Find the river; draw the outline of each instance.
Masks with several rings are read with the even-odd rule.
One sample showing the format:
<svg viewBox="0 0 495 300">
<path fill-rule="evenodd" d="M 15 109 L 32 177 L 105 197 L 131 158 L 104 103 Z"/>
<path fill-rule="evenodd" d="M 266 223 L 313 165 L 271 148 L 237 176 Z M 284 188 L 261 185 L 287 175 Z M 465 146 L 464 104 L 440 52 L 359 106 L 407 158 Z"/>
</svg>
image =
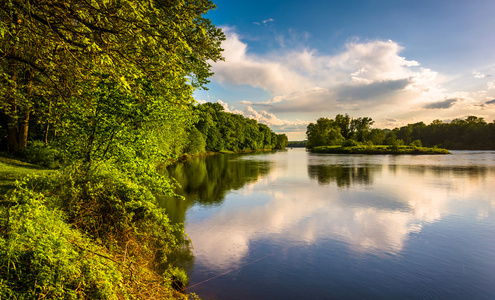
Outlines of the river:
<svg viewBox="0 0 495 300">
<path fill-rule="evenodd" d="M 193 159 L 170 167 L 168 172 L 183 185 L 179 192 L 185 196 L 185 200 L 169 201 L 165 205 L 176 222 L 184 222 L 185 229 L 192 241 L 192 247 L 182 263 L 186 268 L 190 277 L 188 292 L 194 292 L 204 299 L 463 299 L 495 299 L 495 151 L 452 151 L 452 155 L 399 156 L 391 155 L 344 155 L 312 154 L 301 148 L 284 151 L 237 155 L 220 155 Z"/>
</svg>

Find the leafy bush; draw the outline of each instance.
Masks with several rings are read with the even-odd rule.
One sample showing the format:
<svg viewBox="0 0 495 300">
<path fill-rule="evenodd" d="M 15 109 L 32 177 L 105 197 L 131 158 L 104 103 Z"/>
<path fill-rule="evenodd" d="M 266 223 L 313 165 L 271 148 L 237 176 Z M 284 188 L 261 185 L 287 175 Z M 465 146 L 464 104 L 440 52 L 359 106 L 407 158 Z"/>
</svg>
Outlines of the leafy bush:
<svg viewBox="0 0 495 300">
<path fill-rule="evenodd" d="M 419 140 L 415 140 L 409 144 L 412 146 L 415 147 L 422 147 L 422 142 Z"/>
<path fill-rule="evenodd" d="M 44 166 L 50 168 L 56 168 L 60 167 L 61 163 L 61 155 L 59 150 L 53 146 L 47 145 L 40 141 L 30 141 L 26 149 L 22 153 L 23 158 L 30 163 L 39 165 Z"/>
<path fill-rule="evenodd" d="M 80 299 L 115 299 L 127 298 L 148 299 L 180 297 L 173 289 L 173 284 L 180 287 L 185 280 L 178 268 L 168 272 L 171 267 L 166 258 L 181 245 L 176 237 L 184 234 L 182 225 L 172 225 L 164 211 L 160 208 L 150 188 L 133 180 L 131 175 L 120 172 L 110 165 L 102 164 L 97 168 L 89 170 L 77 165 L 41 177 L 26 179 L 13 193 L 8 200 L 9 205 L 1 208 L 0 217 L 0 298 L 14 299 L 53 298 Z M 159 275 L 164 271 L 167 276 Z"/>
<path fill-rule="evenodd" d="M 358 146 L 359 144 L 358 142 L 352 139 L 349 139 L 345 141 L 344 142 L 342 145 L 344 147 L 351 147 Z"/>
<path fill-rule="evenodd" d="M 121 286 L 122 280 L 122 275 L 118 268 L 118 264 L 110 258 L 108 252 L 103 248 L 97 246 L 79 232 L 66 223 L 64 214 L 59 210 L 50 209 L 44 205 L 46 198 L 41 194 L 23 188 L 15 190 L 10 199 L 11 206 L 0 207 L 0 299 L 37 299 L 41 298 L 88 299 L 117 299 L 119 295 L 126 295 Z"/>
<path fill-rule="evenodd" d="M 175 267 L 171 267 L 164 276 L 166 281 L 170 281 L 173 288 L 179 291 L 185 291 L 187 285 L 189 281 L 189 279 L 186 273 L 183 269 Z"/>
</svg>

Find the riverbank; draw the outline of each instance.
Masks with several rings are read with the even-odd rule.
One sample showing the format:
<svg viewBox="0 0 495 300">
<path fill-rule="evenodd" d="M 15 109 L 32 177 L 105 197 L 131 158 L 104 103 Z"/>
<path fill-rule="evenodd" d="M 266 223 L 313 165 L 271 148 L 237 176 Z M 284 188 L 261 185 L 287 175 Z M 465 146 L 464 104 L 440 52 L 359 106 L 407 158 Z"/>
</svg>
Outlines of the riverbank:
<svg viewBox="0 0 495 300">
<path fill-rule="evenodd" d="M 447 149 L 432 147 L 434 148 L 424 147 L 404 146 L 382 145 L 374 145 L 370 146 L 366 145 L 362 145 L 358 146 L 323 146 L 313 147 L 310 151 L 314 153 L 341 154 L 386 154 L 401 155 L 405 154 L 412 155 L 438 155 L 451 154 Z"/>
<path fill-rule="evenodd" d="M 112 298 L 116 295 L 131 299 L 188 299 L 183 289 L 187 281 L 185 271 L 173 266 L 167 260 L 171 253 L 178 250 L 181 242 L 177 237 L 183 235 L 183 227 L 170 224 L 167 216 L 150 189 L 143 185 L 139 185 L 120 174 L 110 165 L 104 165 L 90 173 L 76 167 L 54 170 L 25 162 L 0 152 L 0 245 L 9 245 L 0 249 L 0 269 L 8 271 L 0 273 L 0 298 L 18 298 L 23 295 L 37 293 L 48 298 Z M 37 285 L 34 289 L 30 283 L 35 280 Z M 20 267 L 9 269 L 13 264 Z M 16 186 L 16 181 L 22 182 Z"/>
<path fill-rule="evenodd" d="M 269 152 L 278 150 L 282 150 L 280 149 L 259 149 L 253 150 L 249 149 L 251 150 L 242 150 L 236 151 L 224 150 L 218 151 L 220 152 L 208 151 L 196 154 L 187 154 L 187 153 L 182 155 L 176 159 L 172 159 L 168 161 L 170 162 L 181 162 L 185 161 L 190 158 L 200 157 L 204 157 L 213 155 L 230 154 L 244 154 L 248 153 L 265 152 Z"/>
</svg>

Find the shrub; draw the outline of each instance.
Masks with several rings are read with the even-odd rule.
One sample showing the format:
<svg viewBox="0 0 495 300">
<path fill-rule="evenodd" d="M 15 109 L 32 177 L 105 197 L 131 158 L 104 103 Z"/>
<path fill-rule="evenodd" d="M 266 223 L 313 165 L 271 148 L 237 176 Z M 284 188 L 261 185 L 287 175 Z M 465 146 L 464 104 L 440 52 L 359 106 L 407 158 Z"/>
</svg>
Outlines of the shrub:
<svg viewBox="0 0 495 300">
<path fill-rule="evenodd" d="M 357 145 L 361 144 L 356 141 L 352 139 L 349 139 L 343 142 L 342 146 L 346 147 L 350 147 L 359 146 Z"/>
<path fill-rule="evenodd" d="M 181 245 L 177 237 L 184 235 L 182 226 L 171 224 L 164 210 L 157 205 L 157 201 L 150 188 L 133 180 L 131 175 L 120 172 L 109 165 L 102 164 L 90 170 L 80 166 L 74 166 L 40 177 L 27 179 L 17 187 L 8 200 L 11 206 L 0 207 L 0 299 L 62 298 L 67 299 L 120 299 L 125 298 L 148 299 L 179 297 L 172 289 L 173 283 L 185 280 L 176 268 L 166 277 L 159 274 L 171 267 L 166 258 Z M 164 279 L 174 276 L 174 281 Z"/>
<path fill-rule="evenodd" d="M 415 140 L 409 144 L 412 146 L 415 147 L 422 147 L 422 144 L 420 140 Z"/>
<path fill-rule="evenodd" d="M 87 299 L 118 299 L 117 294 L 126 295 L 121 286 L 122 280 L 122 275 L 118 269 L 118 264 L 109 257 L 109 253 L 102 247 L 97 246 L 79 232 L 66 223 L 64 214 L 59 210 L 48 209 L 44 204 L 46 198 L 41 194 L 22 188 L 17 190 L 11 195 L 10 201 L 13 205 L 0 208 L 0 299 L 38 299 L 42 298 Z"/>
<path fill-rule="evenodd" d="M 43 166 L 50 168 L 56 168 L 60 167 L 61 163 L 61 155 L 59 150 L 55 147 L 47 145 L 40 141 L 30 141 L 26 149 L 22 152 L 22 156 L 27 162 Z"/>
</svg>

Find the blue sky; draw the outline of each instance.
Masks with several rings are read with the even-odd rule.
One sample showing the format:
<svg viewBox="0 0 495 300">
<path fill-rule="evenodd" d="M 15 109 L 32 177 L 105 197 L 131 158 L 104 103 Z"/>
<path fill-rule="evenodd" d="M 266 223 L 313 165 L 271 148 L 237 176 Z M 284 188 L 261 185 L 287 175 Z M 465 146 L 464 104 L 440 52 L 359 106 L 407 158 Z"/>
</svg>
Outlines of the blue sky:
<svg viewBox="0 0 495 300">
<path fill-rule="evenodd" d="M 219 102 L 229 111 L 242 114 L 268 125 L 276 132 L 288 134 L 290 140 L 304 140 L 306 125 L 320 117 L 334 118 L 336 114 L 347 114 L 356 117 L 372 117 L 377 128 L 393 128 L 422 120 L 427 124 L 436 119 L 447 121 L 472 115 L 483 117 L 489 122 L 495 120 L 495 40 L 495 0 L 449 0 L 410 1 L 396 0 L 354 1 L 350 0 L 324 1 L 216 0 L 217 9 L 207 15 L 215 25 L 221 27 L 228 37 L 223 44 L 225 61 L 213 64 L 214 75 L 207 91 L 201 90 L 195 92 L 195 98 L 199 101 Z"/>
</svg>

